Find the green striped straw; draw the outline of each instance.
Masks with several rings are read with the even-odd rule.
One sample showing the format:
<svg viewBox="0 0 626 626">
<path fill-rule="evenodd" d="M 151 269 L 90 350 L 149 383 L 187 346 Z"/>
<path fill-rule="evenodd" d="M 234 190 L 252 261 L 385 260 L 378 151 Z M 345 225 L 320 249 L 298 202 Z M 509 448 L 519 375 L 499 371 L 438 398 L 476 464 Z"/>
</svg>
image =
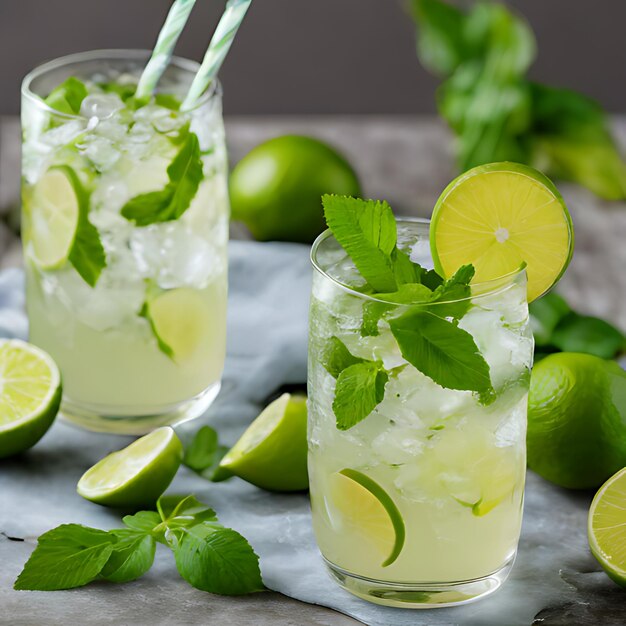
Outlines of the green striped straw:
<svg viewBox="0 0 626 626">
<path fill-rule="evenodd" d="M 207 89 L 218 73 L 229 51 L 235 36 L 244 18 L 252 0 L 228 0 L 225 11 L 218 25 L 212 38 L 202 63 L 191 85 L 188 93 L 182 105 L 180 110 L 188 110 L 193 108 L 199 99 Z"/>
<path fill-rule="evenodd" d="M 176 44 L 194 6 L 196 0 L 175 0 L 171 8 L 160 32 L 153 52 L 140 78 L 135 95 L 136 100 L 141 103 L 149 100 L 171 59 Z"/>
</svg>

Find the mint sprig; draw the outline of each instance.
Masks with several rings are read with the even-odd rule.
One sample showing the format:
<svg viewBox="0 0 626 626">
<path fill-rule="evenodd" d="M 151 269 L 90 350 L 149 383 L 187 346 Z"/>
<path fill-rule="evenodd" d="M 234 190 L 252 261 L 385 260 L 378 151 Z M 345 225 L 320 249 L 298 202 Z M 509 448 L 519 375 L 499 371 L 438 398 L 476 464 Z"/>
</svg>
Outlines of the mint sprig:
<svg viewBox="0 0 626 626">
<path fill-rule="evenodd" d="M 180 150 L 167 169 L 169 181 L 163 189 L 138 195 L 127 202 L 121 210 L 122 216 L 140 227 L 152 224 L 175 220 L 181 217 L 189 207 L 198 190 L 200 184 L 204 176 L 199 143 L 196 134 L 187 131 L 182 134 Z"/>
<path fill-rule="evenodd" d="M 257 556 L 245 538 L 235 531 L 219 524 L 214 510 L 191 496 L 162 496 L 157 504 L 158 512 L 144 511 L 122 518 L 127 528 L 105 531 L 76 524 L 64 524 L 41 535 L 37 545 L 14 584 L 15 590 L 56 590 L 80 587 L 100 578 L 115 583 L 122 583 L 137 579 L 149 570 L 153 563 L 157 541 L 167 545 L 173 552 L 181 576 L 196 588 L 225 595 L 238 595 L 264 590 Z"/>
<path fill-rule="evenodd" d="M 198 430 L 190 444 L 186 447 L 183 462 L 186 466 L 196 472 L 204 478 L 213 482 L 220 482 L 233 476 L 232 472 L 219 466 L 221 460 L 229 450 L 228 446 L 221 445 L 218 440 L 217 432 L 209 426 L 205 425 Z"/>
</svg>

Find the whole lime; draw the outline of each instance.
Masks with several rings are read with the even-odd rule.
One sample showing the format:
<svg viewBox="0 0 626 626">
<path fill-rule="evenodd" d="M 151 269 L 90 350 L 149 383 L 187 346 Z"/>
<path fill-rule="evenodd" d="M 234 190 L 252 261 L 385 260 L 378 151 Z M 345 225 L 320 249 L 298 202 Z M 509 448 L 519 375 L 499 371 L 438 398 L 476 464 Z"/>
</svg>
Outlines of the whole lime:
<svg viewBox="0 0 626 626">
<path fill-rule="evenodd" d="M 272 139 L 256 147 L 238 163 L 232 172 L 230 180 L 230 193 L 233 219 L 244 222 L 256 240 L 265 241 L 272 240 L 310 243 L 325 227 L 321 198 L 325 194 L 360 196 L 361 190 L 357 175 L 345 158 L 329 145 L 311 137 L 287 135 Z"/>
<path fill-rule="evenodd" d="M 534 367 L 530 385 L 527 438 L 529 467 L 546 479 L 563 487 L 579 489 L 596 488 L 626 464 L 626 372 L 616 363 L 585 354 L 563 352 L 547 356 Z"/>
</svg>

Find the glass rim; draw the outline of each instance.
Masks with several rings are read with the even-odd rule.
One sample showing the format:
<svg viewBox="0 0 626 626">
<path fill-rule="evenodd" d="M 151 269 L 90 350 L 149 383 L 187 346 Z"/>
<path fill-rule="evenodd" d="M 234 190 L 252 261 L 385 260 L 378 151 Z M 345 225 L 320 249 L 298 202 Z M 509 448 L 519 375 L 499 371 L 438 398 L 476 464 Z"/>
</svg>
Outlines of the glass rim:
<svg viewBox="0 0 626 626">
<path fill-rule="evenodd" d="M 493 279 L 486 281 L 471 283 L 472 290 L 479 291 L 466 297 L 452 300 L 438 300 L 437 302 L 427 303 L 429 307 L 440 305 L 447 305 L 495 295 L 509 288 L 516 277 L 526 272 L 526 264 L 522 264 L 519 268 Z M 310 261 L 316 271 L 321 275 L 349 294 L 365 300 L 397 306 L 409 306 L 415 304 L 426 304 L 422 301 L 408 302 L 398 302 L 380 299 L 373 295 L 363 293 L 331 276 L 322 268 L 317 259 L 317 254 L 320 247 L 324 242 L 334 236 L 328 227 L 316 238 L 311 247 L 310 256 Z M 397 225 L 404 223 L 415 223 L 425 226 L 429 226 L 431 220 L 427 218 L 413 217 L 396 217 Z"/>
<path fill-rule="evenodd" d="M 86 116 L 59 111 L 45 102 L 43 98 L 30 89 L 33 81 L 49 72 L 64 66 L 87 61 L 100 60 L 142 60 L 147 62 L 153 52 L 147 49 L 113 48 L 111 49 L 98 49 L 69 54 L 45 62 L 35 67 L 24 76 L 21 85 L 21 95 L 33 103 L 40 109 L 50 114 L 70 120 L 88 120 Z M 183 113 L 191 113 L 201 107 L 214 98 L 222 95 L 222 87 L 220 81 L 216 79 L 193 107 Z M 196 61 L 175 55 L 170 59 L 170 64 L 181 70 L 194 74 L 199 70 L 200 64 Z"/>
</svg>

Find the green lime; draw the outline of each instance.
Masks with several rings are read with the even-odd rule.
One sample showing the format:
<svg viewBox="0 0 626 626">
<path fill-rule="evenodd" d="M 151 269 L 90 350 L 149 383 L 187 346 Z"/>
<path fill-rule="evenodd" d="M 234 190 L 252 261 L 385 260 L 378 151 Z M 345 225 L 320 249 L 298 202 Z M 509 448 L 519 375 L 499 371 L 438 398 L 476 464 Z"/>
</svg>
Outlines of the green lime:
<svg viewBox="0 0 626 626">
<path fill-rule="evenodd" d="M 341 524 L 344 531 L 358 535 L 363 539 L 365 545 L 370 545 L 383 557 L 382 567 L 387 567 L 397 560 L 403 548 L 406 534 L 404 520 L 397 506 L 389 494 L 374 480 L 358 470 L 346 468 L 334 475 L 330 495 L 330 504 L 338 515 L 334 519 Z"/>
<path fill-rule="evenodd" d="M 84 192 L 75 172 L 67 166 L 59 166 L 51 169 L 43 175 L 32 190 L 29 205 L 26 209 L 28 225 L 28 232 L 34 259 L 42 269 L 53 269 L 62 266 L 70 255 L 76 237 L 81 209 L 81 204 L 84 200 Z"/>
<path fill-rule="evenodd" d="M 52 358 L 44 351 L 32 345 L 16 339 L 0 341 L 0 458 L 11 456 L 32 447 L 47 431 L 56 417 L 61 401 L 62 389 L 60 372 Z"/>
<path fill-rule="evenodd" d="M 321 198 L 325 193 L 360 197 L 361 191 L 357 176 L 350 164 L 334 148 L 316 139 L 302 136 L 288 135 L 272 139 L 254 148 L 233 170 L 230 181 L 230 194 L 233 219 L 244 222 L 256 239 L 261 241 L 274 240 L 310 243 L 326 228 L 322 207 Z"/>
<path fill-rule="evenodd" d="M 110 454 L 101 460 L 84 473 L 77 484 L 77 492 L 86 499 L 105 506 L 128 508 L 139 508 L 145 506 L 152 506 L 173 480 L 183 458 L 183 447 L 179 439 L 171 427 L 162 427 L 138 439 L 122 450 Z"/>
<path fill-rule="evenodd" d="M 265 408 L 226 455 L 221 459 L 220 467 L 259 487 L 272 491 L 300 491 L 308 488 L 307 458 L 307 420 L 306 397 L 285 393 Z"/>
<path fill-rule="evenodd" d="M 579 489 L 596 488 L 618 470 L 626 465 L 626 372 L 617 364 L 591 355 L 574 353 L 556 353 L 543 359 L 534 367 L 531 378 L 528 415 L 528 466 L 544 478 L 564 487 Z"/>
<path fill-rule="evenodd" d="M 449 277 L 464 264 L 473 264 L 476 270 L 475 281 L 482 282 L 492 280 L 515 271 L 525 262 L 527 267 L 529 301 L 536 299 L 556 283 L 567 267 L 573 254 L 574 240 L 572 221 L 561 195 L 551 181 L 540 172 L 524 165 L 506 162 L 487 164 L 471 169 L 457 178 L 444 190 L 434 209 L 430 229 L 431 251 L 437 272 Z"/>
<path fill-rule="evenodd" d="M 626 467 L 612 477 L 602 486 L 593 499 L 588 516 L 588 538 L 591 551 L 611 579 L 621 586 L 626 588 Z"/>
</svg>

